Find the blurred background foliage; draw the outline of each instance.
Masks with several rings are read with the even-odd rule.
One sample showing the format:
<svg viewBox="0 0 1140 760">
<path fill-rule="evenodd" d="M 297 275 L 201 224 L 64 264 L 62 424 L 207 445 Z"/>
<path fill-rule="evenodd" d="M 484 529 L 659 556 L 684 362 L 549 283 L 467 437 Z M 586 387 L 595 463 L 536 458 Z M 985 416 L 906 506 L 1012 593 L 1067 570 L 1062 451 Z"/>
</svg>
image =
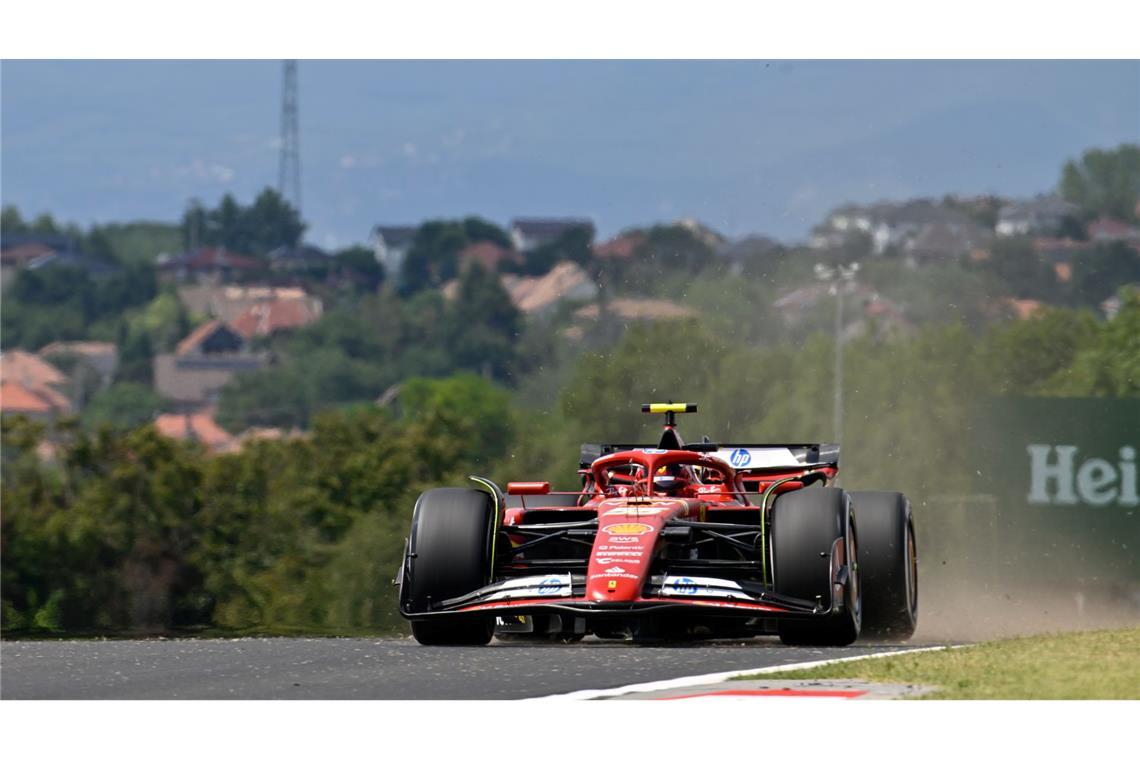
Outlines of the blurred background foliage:
<svg viewBox="0 0 1140 760">
<path fill-rule="evenodd" d="M 201 323 L 157 272 L 157 256 L 183 245 L 221 245 L 264 260 L 273 247 L 298 243 L 304 221 L 270 189 L 246 205 L 227 195 L 212 209 L 194 205 L 177 224 L 62 225 L 45 213 L 25 220 L 13 206 L 2 209 L 2 235 L 65 235 L 80 242 L 88 269 L 63 265 L 19 270 L 4 284 L 0 344 L 31 351 L 60 340 L 113 341 L 120 365 L 109 386 L 56 358 L 82 414 L 46 424 L 4 415 L 0 456 L 0 597 L 4 634 L 188 632 L 401 632 L 392 583 L 416 496 L 427 487 L 463 484 L 468 475 L 551 481 L 557 488 L 575 488 L 578 445 L 585 441 L 655 442 L 659 421 L 638 412 L 643 401 L 698 402 L 701 414 L 681 419 L 684 437 L 725 442 L 832 440 L 836 301 L 812 273 L 816 264 L 861 263 L 841 344 L 844 355 L 843 486 L 857 489 L 903 489 L 915 505 L 921 544 L 937 549 L 940 504 L 968 499 L 979 486 L 974 464 L 981 406 L 993 396 L 1140 397 L 1140 250 L 1134 242 L 1083 240 L 1064 277 L 1034 245 L 1055 242 L 1018 234 L 995 239 L 984 254 L 915 263 L 893 249 L 871 257 L 872 237 L 855 233 L 827 251 L 756 236 L 730 242 L 692 220 L 625 231 L 626 254 L 596 256 L 590 229 L 575 228 L 492 271 L 462 264 L 460 252 L 474 242 L 511 246 L 507 231 L 479 217 L 429 220 L 417 228 L 401 272 L 385 272 L 371 250 L 356 245 L 328 257 L 316 271 L 280 280 L 322 298 L 322 318 L 304 328 L 252 339 L 272 359 L 262 370 L 236 375 L 221 391 L 215 419 L 231 433 L 277 427 L 277 438 L 251 437 L 226 454 L 161 436 L 150 422 L 170 405 L 154 392 L 153 363 Z M 1107 213 L 1120 224 L 1135 222 L 1140 194 L 1140 147 L 1126 144 L 1113 151 L 1091 150 L 1063 166 L 1058 190 L 1078 211 L 1064 221 L 1067 244 Z M 566 262 L 580 268 L 597 298 L 567 299 L 544 313 L 523 314 L 503 286 L 509 277 L 541 275 Z M 992 228 L 1000 198 L 941 200 Z M 610 309 L 619 299 L 644 305 L 649 297 L 658 317 L 624 318 Z M 951 572 L 933 563 L 924 579 Z M 1116 294 L 1120 303 L 1110 316 L 1104 303 Z"/>
<path fill-rule="evenodd" d="M 555 395 L 538 404 L 477 373 L 408 380 L 388 406 L 358 405 L 317 413 L 308 436 L 252 442 L 235 454 L 208 455 L 199 445 L 162 438 L 149 424 L 125 430 L 57 427 L 54 457 L 46 461 L 37 454 L 46 430 L 21 418 L 3 420 L 3 621 L 6 632 L 218 630 L 252 632 L 381 632 L 402 630 L 391 584 L 417 493 L 430 486 L 462 484 L 468 474 L 483 473 L 499 480 L 547 478 L 562 488 L 574 488 L 577 442 L 588 440 L 655 441 L 658 421 L 639 413 L 638 402 L 669 399 L 699 402 L 702 413 L 682 419 L 682 432 L 691 440 L 827 440 L 831 434 L 832 340 L 820 332 L 798 345 L 750 346 L 691 321 L 635 325 L 615 345 L 575 357 Z M 979 334 L 960 324 L 927 326 L 905 340 L 853 339 L 845 345 L 846 440 L 859 442 L 842 451 L 846 488 L 900 488 L 912 497 L 922 527 L 928 494 L 969 493 L 976 403 L 1014 388 L 1034 394 L 1140 396 L 1140 298 L 1132 291 L 1112 322 L 1098 322 L 1081 310 L 1055 309 L 1027 321 L 996 324 Z"/>
</svg>

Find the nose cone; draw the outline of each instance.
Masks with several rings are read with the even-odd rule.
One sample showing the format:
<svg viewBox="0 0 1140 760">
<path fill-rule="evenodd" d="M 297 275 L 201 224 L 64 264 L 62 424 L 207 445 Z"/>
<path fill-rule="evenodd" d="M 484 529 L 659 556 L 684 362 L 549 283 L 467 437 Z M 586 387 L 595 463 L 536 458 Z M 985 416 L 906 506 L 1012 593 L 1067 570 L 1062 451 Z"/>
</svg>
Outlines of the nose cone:
<svg viewBox="0 0 1140 760">
<path fill-rule="evenodd" d="M 633 501 L 616 499 L 599 504 L 599 529 L 592 552 L 587 576 L 586 597 L 592 601 L 626 602 L 638 599 L 648 575 L 658 538 L 666 521 L 680 513 L 685 503 L 674 500 L 651 500 Z"/>
</svg>

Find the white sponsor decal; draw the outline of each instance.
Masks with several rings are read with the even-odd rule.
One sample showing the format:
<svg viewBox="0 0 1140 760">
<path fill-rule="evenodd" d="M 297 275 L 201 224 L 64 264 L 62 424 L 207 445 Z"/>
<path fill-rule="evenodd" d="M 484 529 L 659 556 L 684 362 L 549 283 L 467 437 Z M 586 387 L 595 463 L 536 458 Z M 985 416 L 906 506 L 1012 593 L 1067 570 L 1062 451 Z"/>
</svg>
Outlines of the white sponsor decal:
<svg viewBox="0 0 1140 760">
<path fill-rule="evenodd" d="M 618 566 L 614 566 L 609 568 L 605 571 L 607 575 L 608 574 L 613 575 L 626 573 L 626 570 L 623 568 Z"/>
<path fill-rule="evenodd" d="M 639 556 L 623 556 L 617 557 L 608 556 L 604 557 L 596 557 L 594 561 L 598 564 L 605 565 L 617 562 L 622 562 L 635 561 L 639 559 Z"/>
<path fill-rule="evenodd" d="M 629 506 L 623 506 L 610 509 L 604 513 L 607 516 L 629 516 L 652 515 L 667 511 L 669 507 L 661 506 L 647 506 L 643 507 Z"/>
<path fill-rule="evenodd" d="M 639 547 L 619 547 L 617 548 L 599 548 L 595 554 L 597 556 L 614 556 L 639 557 L 643 555 L 644 551 Z"/>
<path fill-rule="evenodd" d="M 639 576 L 629 573 L 625 573 L 609 574 L 607 570 L 607 574 L 597 574 L 589 576 L 590 581 L 601 580 L 611 580 L 619 578 L 635 580 L 639 580 Z"/>
<path fill-rule="evenodd" d="M 540 596 L 553 597 L 568 597 L 572 595 L 572 579 L 570 574 L 537 576 L 512 579 L 503 582 L 498 590 L 489 596 L 484 601 Z"/>
<path fill-rule="evenodd" d="M 1119 462 L 1115 463 L 1099 458 L 1087 458 L 1077 466 L 1078 446 L 1033 444 L 1026 447 L 1030 458 L 1030 488 L 1028 499 L 1029 504 L 1070 506 L 1082 503 L 1097 507 L 1116 505 L 1129 509 L 1140 506 L 1137 489 L 1136 450 L 1128 445 L 1119 450 Z"/>
<path fill-rule="evenodd" d="M 639 537 L 631 535 L 617 535 L 609 537 L 608 542 L 610 544 L 622 544 L 637 543 L 641 540 Z"/>
<path fill-rule="evenodd" d="M 764 448 L 741 448 L 711 452 L 710 455 L 727 463 L 736 468 L 752 469 L 785 467 L 789 468 L 802 467 L 803 465 L 787 447 L 766 447 Z"/>
<path fill-rule="evenodd" d="M 565 585 L 562 579 L 556 576 L 545 578 L 538 586 L 538 593 L 545 596 L 560 595 Z"/>
<path fill-rule="evenodd" d="M 662 582 L 661 596 L 689 596 L 738 599 L 750 600 L 752 597 L 742 591 L 738 583 L 725 579 L 683 576 L 666 576 Z"/>
<path fill-rule="evenodd" d="M 667 594 L 672 593 L 679 595 L 693 595 L 697 593 L 698 587 L 692 579 L 687 577 L 681 577 L 674 580 L 666 586 L 663 592 Z"/>
</svg>

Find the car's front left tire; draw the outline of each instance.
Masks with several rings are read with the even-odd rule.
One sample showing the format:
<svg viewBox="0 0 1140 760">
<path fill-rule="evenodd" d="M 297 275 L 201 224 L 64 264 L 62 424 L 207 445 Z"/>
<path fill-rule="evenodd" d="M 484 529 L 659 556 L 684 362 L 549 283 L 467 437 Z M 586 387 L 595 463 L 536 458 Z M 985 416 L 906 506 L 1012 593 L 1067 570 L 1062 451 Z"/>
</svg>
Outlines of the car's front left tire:
<svg viewBox="0 0 1140 760">
<path fill-rule="evenodd" d="M 401 597 L 409 612 L 428 612 L 434 604 L 472 592 L 488 582 L 491 570 L 490 540 L 494 511 L 493 499 L 487 492 L 461 488 L 439 488 L 422 493 L 415 507 L 406 560 Z M 494 617 L 415 620 L 411 622 L 412 634 L 423 645 L 485 645 L 490 642 L 494 628 Z"/>
<path fill-rule="evenodd" d="M 805 600 L 816 600 L 825 605 L 843 602 L 831 615 L 814 620 L 786 620 L 779 623 L 778 632 L 782 642 L 789 645 L 846 646 L 858 639 L 861 628 L 861 592 L 859 587 L 858 554 L 854 516 L 845 492 L 836 488 L 808 488 L 779 495 L 772 509 L 772 553 L 775 589 L 778 594 Z M 843 600 L 833 600 L 833 551 L 842 551 L 842 563 L 847 569 Z"/>
</svg>

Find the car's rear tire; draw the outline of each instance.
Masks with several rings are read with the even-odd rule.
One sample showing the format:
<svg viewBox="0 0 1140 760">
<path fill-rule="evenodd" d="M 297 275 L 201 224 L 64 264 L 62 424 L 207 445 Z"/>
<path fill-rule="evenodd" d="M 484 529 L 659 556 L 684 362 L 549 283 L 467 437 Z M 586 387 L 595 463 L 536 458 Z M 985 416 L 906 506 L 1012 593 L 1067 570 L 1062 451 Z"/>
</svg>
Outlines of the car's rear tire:
<svg viewBox="0 0 1140 760">
<path fill-rule="evenodd" d="M 842 539 L 845 552 L 850 552 L 852 560 L 845 560 L 848 570 L 843 609 L 832 615 L 816 620 L 780 620 L 778 631 L 781 641 L 789 645 L 846 646 L 858 639 L 861 626 L 861 611 L 855 525 L 846 495 L 842 490 L 833 488 L 809 488 L 782 494 L 776 500 L 771 514 L 772 554 L 775 591 L 779 594 L 806 600 L 817 600 L 826 607 L 832 601 L 832 552 L 837 540 Z"/>
<path fill-rule="evenodd" d="M 415 507 L 409 541 L 409 552 L 401 595 L 410 612 L 428 611 L 433 604 L 474 591 L 487 583 L 491 569 L 490 539 L 494 508 L 491 496 L 483 491 L 460 488 L 439 488 L 422 493 Z M 423 645 L 485 645 L 491 640 L 494 628 L 493 616 L 462 619 L 412 620 L 411 625 L 413 636 Z"/>
<path fill-rule="evenodd" d="M 917 623 L 918 609 L 917 560 L 913 519 L 910 503 L 903 494 L 895 492 L 852 492 L 850 497 L 859 522 L 860 542 L 859 560 L 863 585 L 863 634 L 872 638 L 887 641 L 904 641 L 913 636 Z"/>
</svg>

